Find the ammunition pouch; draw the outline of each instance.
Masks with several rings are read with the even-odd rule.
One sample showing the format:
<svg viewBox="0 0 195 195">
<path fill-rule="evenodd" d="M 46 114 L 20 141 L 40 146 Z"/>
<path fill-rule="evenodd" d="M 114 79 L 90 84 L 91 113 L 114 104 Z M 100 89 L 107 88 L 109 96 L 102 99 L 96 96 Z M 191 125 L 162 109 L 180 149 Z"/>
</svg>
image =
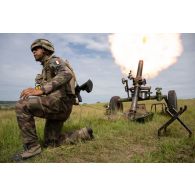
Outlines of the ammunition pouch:
<svg viewBox="0 0 195 195">
<path fill-rule="evenodd" d="M 36 78 L 35 79 L 35 83 L 40 85 L 42 83 L 43 79 L 43 75 L 41 74 L 37 74 Z"/>
</svg>

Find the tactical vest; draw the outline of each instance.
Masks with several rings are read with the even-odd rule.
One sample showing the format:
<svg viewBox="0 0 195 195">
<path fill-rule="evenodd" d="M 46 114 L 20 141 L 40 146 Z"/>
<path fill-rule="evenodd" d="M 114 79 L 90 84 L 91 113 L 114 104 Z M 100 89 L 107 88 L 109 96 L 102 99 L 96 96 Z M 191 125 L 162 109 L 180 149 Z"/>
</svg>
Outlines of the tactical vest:
<svg viewBox="0 0 195 195">
<path fill-rule="evenodd" d="M 75 73 L 74 73 L 73 69 L 70 64 L 67 60 L 63 60 L 57 57 L 53 56 L 51 57 L 49 57 L 44 66 L 43 71 L 42 69 L 42 74 L 39 74 L 37 75 L 35 80 L 36 84 L 36 88 L 38 88 L 38 86 L 42 86 L 46 83 L 51 81 L 53 77 L 57 76 L 56 75 L 54 71 L 53 72 L 50 66 L 49 67 L 50 61 L 53 57 L 54 58 L 57 60 L 63 65 L 68 68 L 72 75 L 72 77 L 70 81 L 66 83 L 65 84 L 63 88 L 64 88 L 66 94 L 71 95 L 75 95 L 76 77 Z"/>
</svg>

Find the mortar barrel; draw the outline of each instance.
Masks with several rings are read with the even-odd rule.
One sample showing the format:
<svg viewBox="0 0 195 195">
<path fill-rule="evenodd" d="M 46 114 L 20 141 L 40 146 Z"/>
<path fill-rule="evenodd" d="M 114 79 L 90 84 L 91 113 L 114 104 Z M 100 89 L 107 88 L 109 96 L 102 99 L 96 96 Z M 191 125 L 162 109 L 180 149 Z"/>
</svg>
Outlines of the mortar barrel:
<svg viewBox="0 0 195 195">
<path fill-rule="evenodd" d="M 138 68 L 137 72 L 137 76 L 135 77 L 141 77 L 142 76 L 143 64 L 143 60 L 139 60 Z"/>
</svg>

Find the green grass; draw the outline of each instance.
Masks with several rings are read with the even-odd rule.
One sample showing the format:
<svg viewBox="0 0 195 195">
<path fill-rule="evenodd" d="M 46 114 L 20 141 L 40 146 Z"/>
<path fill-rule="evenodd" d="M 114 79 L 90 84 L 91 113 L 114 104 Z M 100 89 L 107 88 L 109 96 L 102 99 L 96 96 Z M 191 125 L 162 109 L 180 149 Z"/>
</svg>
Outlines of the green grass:
<svg viewBox="0 0 195 195">
<path fill-rule="evenodd" d="M 39 163 L 54 162 L 80 162 L 122 162 L 126 163 L 131 162 L 195 162 L 195 137 L 188 138 L 188 133 L 180 124 L 177 120 L 169 126 L 167 135 L 158 140 L 157 133 L 157 129 L 165 122 L 169 119 L 169 117 L 158 112 L 154 115 L 153 120 L 143 124 L 129 121 L 123 117 L 120 113 L 113 117 L 109 118 L 105 115 L 103 104 L 100 103 L 92 105 L 87 105 L 75 106 L 71 115 L 71 116 L 66 123 L 64 123 L 63 131 L 68 131 L 81 128 L 85 126 L 93 127 L 95 139 L 91 141 L 82 142 L 75 145 L 66 145 L 56 148 L 43 149 L 43 152 L 39 155 L 23 162 L 35 162 Z M 11 157 L 18 151 L 22 150 L 22 145 L 20 137 L 20 132 L 17 124 L 14 110 L 0 110 L 0 162 L 12 162 Z M 195 99 L 191 100 L 179 100 L 179 106 L 187 105 L 188 109 L 180 118 L 186 125 L 192 129 L 194 134 L 195 126 Z M 37 132 L 41 143 L 43 140 L 43 136 L 44 120 L 42 119 L 36 118 Z M 130 103 L 124 103 L 125 110 L 129 109 Z M 151 103 L 153 102 L 147 101 L 147 108 L 150 109 Z"/>
</svg>

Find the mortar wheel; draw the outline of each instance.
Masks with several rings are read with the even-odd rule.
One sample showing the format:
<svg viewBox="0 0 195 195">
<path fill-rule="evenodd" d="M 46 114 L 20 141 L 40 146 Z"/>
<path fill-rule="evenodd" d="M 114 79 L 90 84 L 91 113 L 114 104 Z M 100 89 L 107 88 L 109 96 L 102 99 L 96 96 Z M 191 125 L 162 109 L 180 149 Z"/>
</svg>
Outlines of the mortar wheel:
<svg viewBox="0 0 195 195">
<path fill-rule="evenodd" d="M 172 90 L 168 91 L 168 106 L 170 109 L 173 108 L 177 110 L 177 98 L 175 90 Z"/>
<path fill-rule="evenodd" d="M 110 107 L 111 113 L 119 112 L 117 111 L 123 112 L 123 106 L 122 102 L 117 101 L 121 98 L 118 96 L 113 96 L 110 100 L 109 105 L 109 109 Z"/>
</svg>

